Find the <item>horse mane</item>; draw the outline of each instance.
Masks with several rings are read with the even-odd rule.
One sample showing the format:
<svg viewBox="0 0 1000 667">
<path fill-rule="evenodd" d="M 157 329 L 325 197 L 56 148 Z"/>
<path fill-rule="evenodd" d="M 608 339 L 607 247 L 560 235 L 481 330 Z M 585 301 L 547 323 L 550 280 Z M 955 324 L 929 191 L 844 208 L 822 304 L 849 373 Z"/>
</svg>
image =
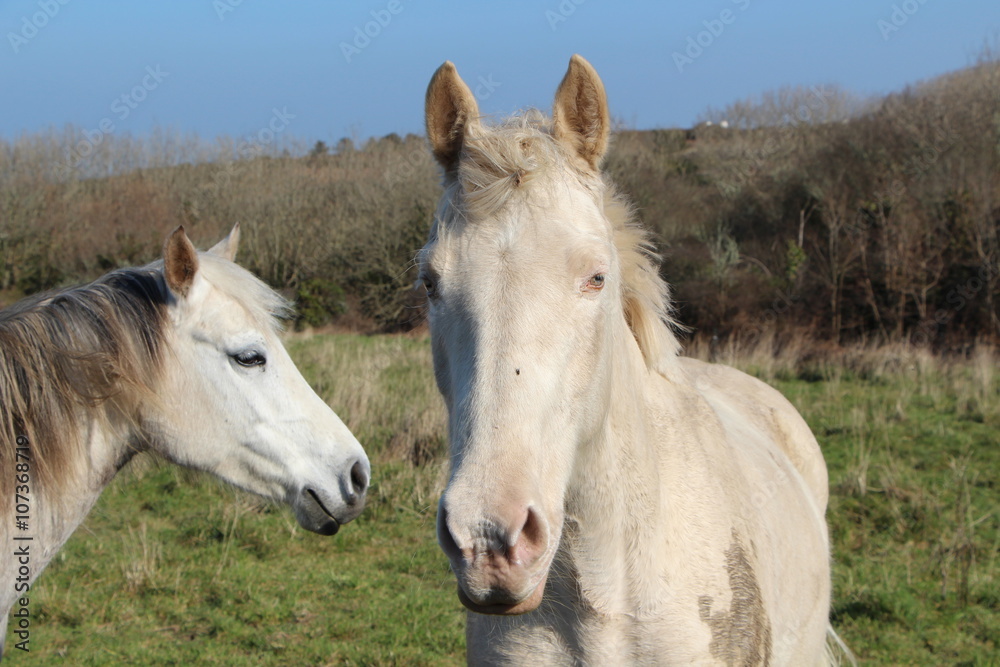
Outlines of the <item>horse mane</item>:
<svg viewBox="0 0 1000 667">
<path fill-rule="evenodd" d="M 493 125 L 475 124 L 469 130 L 463 143 L 456 173 L 445 177 L 445 196 L 437 217 L 445 223 L 454 218 L 486 217 L 494 214 L 531 189 L 540 175 L 553 169 L 563 170 L 572 175 L 599 203 L 611 228 L 621 267 L 623 305 L 625 317 L 649 368 L 666 375 L 671 373 L 681 346 L 674 331 L 684 330 L 674 319 L 669 287 L 659 274 L 660 256 L 655 252 L 650 233 L 639 224 L 634 210 L 604 175 L 582 168 L 579 160 L 573 159 L 552 133 L 551 119 L 536 110 L 528 110 Z"/>
<path fill-rule="evenodd" d="M 92 284 L 32 296 L 0 311 L 0 449 L 0 491 L 3 505 L 12 499 L 17 446 L 27 444 L 30 461 L 30 490 L 34 494 L 59 487 L 85 474 L 86 458 L 85 445 L 87 417 L 95 417 L 106 422 L 111 416 L 134 419 L 137 401 L 151 393 L 160 364 L 165 318 L 165 292 L 160 275 L 147 269 L 128 269 L 112 272 Z"/>
</svg>

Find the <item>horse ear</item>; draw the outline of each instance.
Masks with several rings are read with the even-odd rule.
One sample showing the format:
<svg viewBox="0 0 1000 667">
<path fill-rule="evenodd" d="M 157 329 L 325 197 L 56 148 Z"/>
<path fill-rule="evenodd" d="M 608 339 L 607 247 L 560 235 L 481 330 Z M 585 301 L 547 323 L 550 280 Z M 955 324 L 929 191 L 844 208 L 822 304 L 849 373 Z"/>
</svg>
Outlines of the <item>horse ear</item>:
<svg viewBox="0 0 1000 667">
<path fill-rule="evenodd" d="M 573 55 L 566 74 L 557 90 L 553 111 L 553 135 L 596 171 L 607 148 L 610 129 L 610 120 L 604 86 L 593 67 L 580 55 Z"/>
<path fill-rule="evenodd" d="M 237 221 L 228 236 L 209 249 L 208 253 L 212 254 L 232 262 L 235 261 L 240 237 L 240 225 Z"/>
<path fill-rule="evenodd" d="M 469 128 L 478 125 L 479 109 L 472 92 L 459 76 L 454 65 L 448 60 L 434 73 L 427 90 L 425 104 L 427 134 L 434 155 L 446 172 L 452 172 L 457 166 L 464 139 Z"/>
<path fill-rule="evenodd" d="M 183 226 L 179 226 L 166 240 L 163 251 L 164 261 L 164 277 L 168 287 L 174 294 L 184 297 L 188 295 L 198 269 L 199 263 L 196 250 L 186 234 Z"/>
</svg>

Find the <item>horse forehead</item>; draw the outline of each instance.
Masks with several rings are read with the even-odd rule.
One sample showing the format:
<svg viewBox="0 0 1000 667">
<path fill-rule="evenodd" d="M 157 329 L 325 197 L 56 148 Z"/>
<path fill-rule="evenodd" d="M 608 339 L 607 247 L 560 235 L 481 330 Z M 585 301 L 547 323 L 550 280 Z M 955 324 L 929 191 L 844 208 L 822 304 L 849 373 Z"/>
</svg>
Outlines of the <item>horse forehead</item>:
<svg viewBox="0 0 1000 667">
<path fill-rule="evenodd" d="M 453 234 L 447 235 L 442 259 L 462 264 L 475 265 L 477 272 L 489 267 L 500 269 L 516 269 L 520 272 L 536 273 L 550 269 L 562 269 L 568 264 L 576 264 L 575 258 L 583 256 L 606 256 L 613 248 L 609 223 L 595 210 L 588 210 L 582 205 L 560 207 L 536 205 L 529 202 L 512 206 L 488 218 L 467 221 Z"/>
<path fill-rule="evenodd" d="M 610 224 L 603 214 L 602 207 L 595 194 L 573 178 L 563 178 L 543 179 L 537 184 L 531 183 L 527 184 L 528 190 L 524 197 L 512 203 L 514 215 L 536 222 L 543 229 L 575 235 L 579 234 L 605 236 L 610 234 Z"/>
<path fill-rule="evenodd" d="M 589 235 L 574 234 L 538 233 L 536 229 L 528 228 L 516 233 L 490 235 L 443 251 L 441 265 L 452 277 L 452 288 L 464 293 L 473 310 L 481 308 L 491 309 L 512 300 L 519 302 L 519 311 L 530 307 L 532 302 L 546 303 L 568 293 L 572 285 L 587 273 L 603 270 L 614 263 L 612 244 Z M 436 256 L 432 263 L 439 263 Z"/>
<path fill-rule="evenodd" d="M 262 321 L 266 317 L 261 314 L 255 313 L 252 307 L 238 298 L 210 284 L 208 292 L 202 301 L 198 319 L 202 328 L 223 335 L 230 335 L 240 333 L 256 333 L 265 338 L 273 332 L 273 326 L 267 321 Z"/>
<path fill-rule="evenodd" d="M 461 219 L 470 223 L 473 229 L 489 228 L 491 222 L 500 226 L 530 224 L 534 221 L 542 222 L 542 229 L 556 230 L 565 224 L 585 231 L 608 233 L 611 228 L 603 214 L 602 189 L 595 184 L 588 184 L 564 170 L 541 168 L 522 184 L 513 186 L 506 184 L 501 187 L 506 193 L 498 195 L 488 185 L 484 190 L 456 184 L 446 198 L 448 208 L 454 207 L 462 212 Z"/>
</svg>

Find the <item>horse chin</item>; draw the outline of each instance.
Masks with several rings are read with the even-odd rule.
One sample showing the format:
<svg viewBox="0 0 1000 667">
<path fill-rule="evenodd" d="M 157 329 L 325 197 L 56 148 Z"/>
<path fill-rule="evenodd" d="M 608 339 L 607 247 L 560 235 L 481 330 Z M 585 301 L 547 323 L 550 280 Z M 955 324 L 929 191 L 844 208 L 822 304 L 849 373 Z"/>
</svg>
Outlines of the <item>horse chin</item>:
<svg viewBox="0 0 1000 667">
<path fill-rule="evenodd" d="M 546 575 L 529 595 L 518 602 L 508 603 L 480 604 L 472 600 L 459 584 L 458 589 L 458 596 L 460 601 L 468 610 L 476 613 L 488 615 L 518 615 L 534 611 L 540 604 L 543 598 L 547 577 Z"/>
<path fill-rule="evenodd" d="M 330 536 L 334 535 L 339 531 L 340 525 L 336 520 L 331 518 L 322 523 L 305 523 L 300 520 L 299 522 L 301 526 L 312 532 L 325 536 Z"/>
<path fill-rule="evenodd" d="M 317 493 L 311 489 L 306 489 L 299 496 L 298 501 L 295 505 L 295 512 L 296 518 L 302 527 L 312 532 L 322 535 L 331 536 L 337 533 L 340 527 L 341 523 L 327 508 L 323 501 Z"/>
</svg>

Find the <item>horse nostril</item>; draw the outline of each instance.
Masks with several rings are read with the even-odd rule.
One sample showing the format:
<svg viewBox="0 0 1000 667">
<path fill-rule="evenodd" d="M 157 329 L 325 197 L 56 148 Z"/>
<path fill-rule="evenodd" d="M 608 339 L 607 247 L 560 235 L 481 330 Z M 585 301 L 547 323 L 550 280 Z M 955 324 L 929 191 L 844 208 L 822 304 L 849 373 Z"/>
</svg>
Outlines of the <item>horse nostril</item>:
<svg viewBox="0 0 1000 667">
<path fill-rule="evenodd" d="M 351 467 L 350 478 L 351 486 L 353 494 L 360 497 L 364 495 L 367 489 L 369 481 L 368 473 L 361 461 L 359 460 Z"/>
<path fill-rule="evenodd" d="M 458 545 L 448 525 L 447 516 L 447 511 L 442 503 L 439 507 L 437 517 L 437 531 L 439 544 L 446 555 L 451 559 L 457 559 L 461 557 L 462 551 Z"/>
<path fill-rule="evenodd" d="M 521 538 L 529 545 L 533 546 L 543 544 L 546 538 L 546 533 L 543 520 L 537 511 L 533 507 L 529 507 L 526 518 L 521 530 Z"/>
<path fill-rule="evenodd" d="M 513 562 L 522 565 L 529 565 L 533 563 L 545 552 L 548 539 L 548 532 L 547 523 L 537 509 L 529 506 L 515 543 L 510 547 L 510 557 Z"/>
</svg>

